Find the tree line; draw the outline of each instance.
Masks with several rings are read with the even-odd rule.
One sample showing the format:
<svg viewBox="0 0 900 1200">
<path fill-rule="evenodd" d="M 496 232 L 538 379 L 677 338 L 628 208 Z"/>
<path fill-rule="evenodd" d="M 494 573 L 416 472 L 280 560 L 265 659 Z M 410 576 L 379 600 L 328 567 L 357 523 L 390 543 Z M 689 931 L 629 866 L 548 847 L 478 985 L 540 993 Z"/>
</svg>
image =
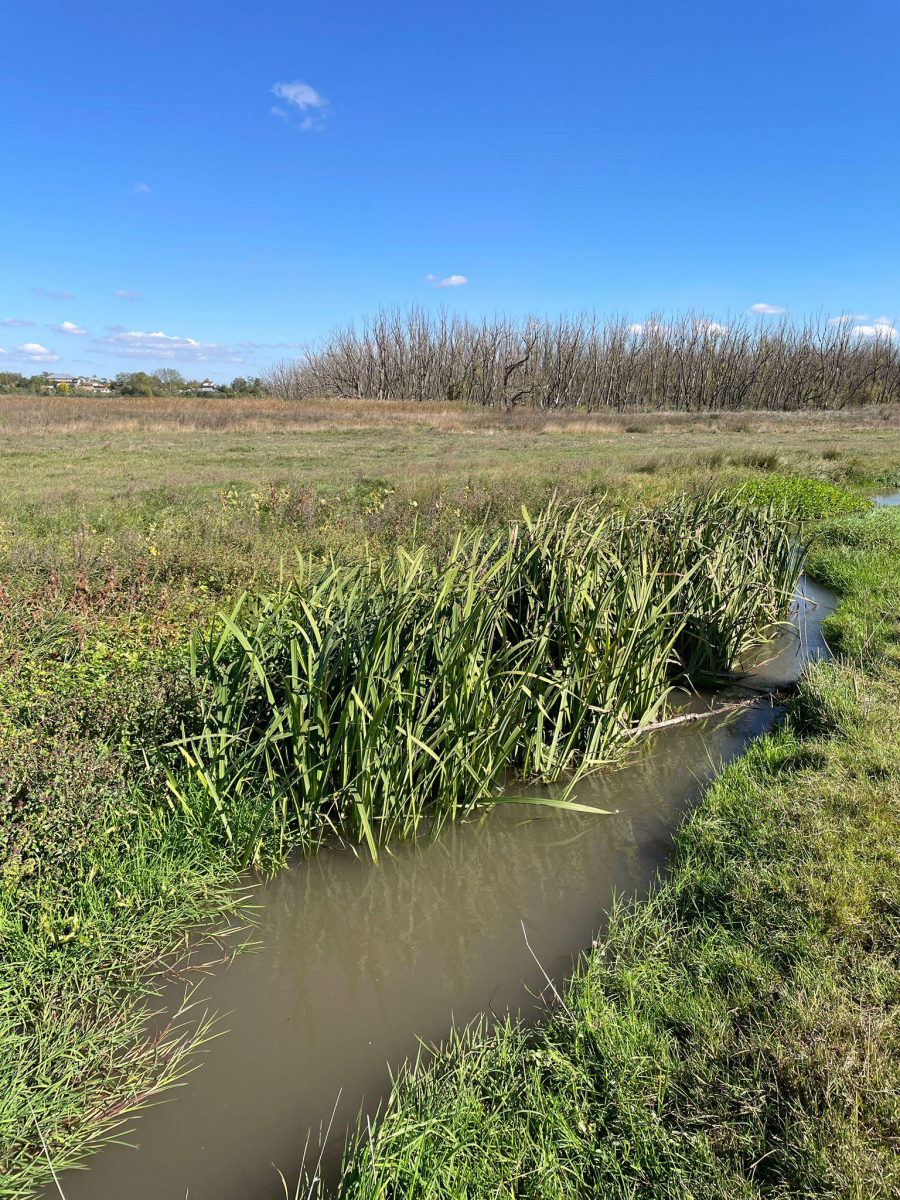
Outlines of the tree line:
<svg viewBox="0 0 900 1200">
<path fill-rule="evenodd" d="M 161 397 L 182 394 L 199 394 L 202 384 L 199 380 L 185 378 L 177 369 L 162 368 L 154 372 L 122 372 L 108 382 L 111 392 L 124 396 Z M 0 393 L 40 394 L 51 386 L 47 373 L 30 376 L 17 372 L 0 372 Z M 224 396 L 261 396 L 270 394 L 262 377 L 239 377 L 234 378 L 229 384 L 215 385 L 216 394 Z"/>
<path fill-rule="evenodd" d="M 507 409 L 520 405 L 548 408 L 677 410 L 682 411 L 759 409 L 784 410 L 839 408 L 900 400 L 900 342 L 891 326 L 878 326 L 876 336 L 866 336 L 847 319 L 765 323 L 742 318 L 723 324 L 690 312 L 668 320 L 656 315 L 636 325 L 623 318 L 600 318 L 590 313 L 518 321 L 504 317 L 478 320 L 415 308 L 383 309 L 361 324 L 340 326 L 296 360 L 278 363 L 263 376 L 266 390 L 289 401 L 306 397 L 347 397 L 424 401 L 458 401 Z"/>
</svg>

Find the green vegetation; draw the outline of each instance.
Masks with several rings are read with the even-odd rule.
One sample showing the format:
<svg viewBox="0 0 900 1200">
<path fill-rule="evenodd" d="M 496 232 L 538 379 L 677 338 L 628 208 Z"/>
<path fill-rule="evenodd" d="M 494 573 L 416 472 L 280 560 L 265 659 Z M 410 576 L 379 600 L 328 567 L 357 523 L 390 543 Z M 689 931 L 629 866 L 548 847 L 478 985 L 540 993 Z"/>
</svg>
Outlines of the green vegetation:
<svg viewBox="0 0 900 1200">
<path fill-rule="evenodd" d="M 775 473 L 750 480 L 735 490 L 749 503 L 771 507 L 782 516 L 799 521 L 806 521 L 864 512 L 871 508 L 871 501 L 859 493 L 825 480 L 794 476 L 786 476 Z"/>
<path fill-rule="evenodd" d="M 683 670 L 720 671 L 756 624 L 772 616 L 793 566 L 773 520 L 728 506 L 711 515 L 703 496 L 754 478 L 747 454 L 772 453 L 779 471 L 846 486 L 894 480 L 900 442 L 893 410 L 809 420 L 640 417 L 594 423 L 537 413 L 503 415 L 426 405 L 77 400 L 0 400 L 0 895 L 0 1195 L 24 1199 L 46 1176 L 38 1125 L 59 1168 L 71 1163 L 152 1091 L 185 1069 L 187 1045 L 204 1031 L 189 1014 L 158 1041 L 140 1042 L 141 1017 L 161 973 L 212 920 L 238 917 L 234 869 L 250 855 L 273 864 L 296 842 L 311 847 L 330 829 L 366 840 L 356 796 L 372 762 L 396 772 L 398 759 L 388 733 L 405 723 L 425 746 L 446 745 L 447 715 L 427 689 L 431 679 L 451 693 L 468 660 L 451 626 L 426 642 L 431 662 L 421 671 L 382 636 L 386 620 L 401 617 L 415 638 L 437 611 L 459 620 L 479 556 L 503 583 L 467 617 L 482 638 L 503 621 L 540 620 L 518 652 L 552 653 L 562 673 L 539 680 L 548 719 L 539 730 L 532 707 L 514 745 L 499 732 L 503 698 L 478 771 L 504 760 L 537 772 L 618 755 L 622 733 L 662 701 L 676 667 L 659 663 L 669 637 Z M 304 594 L 334 609 L 347 587 L 359 590 L 338 627 L 401 685 L 393 709 L 389 688 L 342 663 L 324 639 L 301 665 L 327 673 L 326 704 L 305 714 L 328 749 L 350 717 L 349 684 L 365 699 L 389 700 L 376 736 L 358 739 L 345 775 L 321 773 L 319 797 L 335 786 L 340 803 L 302 804 L 277 821 L 273 799 L 297 783 L 293 758 L 257 806 L 240 802 L 240 769 L 259 774 L 268 756 L 300 746 L 263 729 L 287 716 L 277 672 L 311 627 L 300 602 L 300 551 Z M 628 632 L 649 648 L 638 672 L 613 637 L 602 684 L 617 701 L 615 716 L 598 722 L 570 702 L 587 660 L 567 635 L 612 628 L 616 604 L 635 617 L 645 568 L 656 581 L 643 598 L 660 610 L 656 624 L 641 617 Z M 406 828 L 442 795 L 449 815 L 465 777 L 440 779 L 424 749 L 401 803 L 390 811 L 374 781 L 362 806 L 375 842 Z M 582 525 L 566 535 L 564 520 L 527 543 L 520 507 L 539 512 L 553 493 L 593 514 L 605 495 L 603 535 L 592 549 Z M 240 811 L 219 815 L 198 769 L 201 730 L 224 734 L 229 752 L 216 759 Z M 454 735 L 475 727 L 478 697 L 493 704 L 503 681 L 486 667 L 511 663 L 478 639 L 481 657 Z M 724 618 L 705 663 L 696 656 L 711 621 L 678 626 L 664 563 L 696 572 L 684 586 L 685 612 Z M 590 572 L 617 562 L 632 571 L 633 586 L 592 611 L 587 601 Z M 563 536 L 575 536 L 577 549 L 565 571 L 566 607 L 549 604 L 552 561 L 540 556 Z M 659 505 L 703 534 L 696 544 L 666 538 L 649 512 Z M 837 521 L 815 552 L 839 562 L 859 522 Z M 861 637 L 874 661 L 891 650 L 881 613 Z M 272 680 L 272 703 L 246 672 L 254 654 Z M 870 536 L 890 555 L 895 536 L 873 515 Z M 210 625 L 214 611 L 232 613 L 252 652 L 222 623 Z M 747 538 L 774 549 L 779 561 L 746 558 Z M 629 682 L 629 669 L 644 691 L 632 703 L 614 690 Z M 511 520 L 521 523 L 516 547 L 494 541 Z M 509 553 L 529 574 L 518 590 L 511 585 Z M 220 706 L 232 684 L 241 712 Z M 625 548 L 622 538 L 638 529 L 642 545 Z M 186 647 L 199 629 L 193 672 Z M 686 491 L 692 498 L 672 507 L 671 495 Z M 759 591 L 745 609 L 743 586 Z M 378 602 L 366 619 L 362 597 Z M 551 723 L 567 740 L 554 746 Z"/>
<path fill-rule="evenodd" d="M 168 397 L 181 394 L 197 395 L 203 389 L 222 397 L 243 396 L 261 397 L 266 394 L 265 382 L 259 377 L 235 377 L 230 384 L 212 385 L 204 389 L 204 381 L 187 379 L 178 371 L 172 368 L 162 368 L 152 373 L 140 371 L 119 373 L 114 379 L 94 381 L 108 393 L 128 397 Z M 55 379 L 48 371 L 30 377 L 18 372 L 0 372 L 0 394 L 38 395 L 46 392 L 57 397 L 81 396 L 85 397 L 96 394 L 88 382 L 78 383 L 78 376 L 68 380 Z"/>
<path fill-rule="evenodd" d="M 184 1068 L 184 1053 L 205 1032 L 201 1023 L 176 1018 L 160 1040 L 141 1040 L 146 1001 L 162 971 L 183 953 L 185 930 L 233 912 L 238 904 L 229 861 L 188 837 L 182 824 L 158 801 L 165 784 L 160 772 L 148 777 L 142 750 L 177 732 L 179 715 L 189 702 L 184 673 L 159 643 L 158 633 L 131 615 L 81 613 L 49 590 L 33 600 L 27 617 L 22 601 L 3 607 L 0 684 L 0 1195 L 26 1197 L 46 1173 L 35 1119 L 50 1144 L 58 1169 L 71 1163 L 150 1091 L 173 1081 Z"/>
<path fill-rule="evenodd" d="M 606 506 L 551 507 L 492 538 L 483 532 L 455 542 L 447 558 L 400 550 L 387 561 L 309 568 L 279 594 L 241 598 L 230 614 L 222 610 L 208 636 L 194 641 L 201 706 L 201 727 L 179 743 L 190 783 L 169 777 L 181 811 L 203 837 L 222 832 L 241 866 L 258 858 L 273 835 L 279 855 L 296 844 L 312 850 L 330 831 L 368 845 L 374 858 L 377 844 L 414 833 L 425 816 L 434 814 L 437 826 L 491 800 L 508 769 L 553 780 L 610 764 L 623 754 L 637 731 L 659 714 L 676 676 L 695 682 L 723 677 L 762 630 L 785 615 L 799 572 L 799 557 L 782 522 L 714 495 L 644 513 L 624 514 Z"/>
<path fill-rule="evenodd" d="M 51 579 L 14 592 L 3 626 L 2 849 L 0 1016 L 5 1074 L 0 1116 L 0 1193 L 21 1197 L 45 1175 L 38 1128 L 59 1168 L 72 1162 L 141 1098 L 182 1069 L 190 1028 L 135 1046 L 151 974 L 184 947 L 183 930 L 237 908 L 233 872 L 252 858 L 276 863 L 297 846 L 312 850 L 329 829 L 370 845 L 407 832 L 435 808 L 443 820 L 487 800 L 507 765 L 546 775 L 615 759 L 633 730 L 659 711 L 676 671 L 698 677 L 725 671 L 760 628 L 781 614 L 799 564 L 783 526 L 771 517 L 712 496 L 633 515 L 608 507 L 555 508 L 501 536 L 460 539 L 450 555 L 406 554 L 356 567 L 310 565 L 276 597 L 246 597 L 194 642 L 192 674 L 185 648 L 198 593 L 124 572 L 92 588 L 83 570 L 69 588 Z"/>
<path fill-rule="evenodd" d="M 826 620 L 824 630 L 827 636 L 847 654 L 866 664 L 884 661 L 900 666 L 900 575 L 896 569 L 900 556 L 900 520 L 896 507 L 874 511 L 862 521 L 845 519 L 828 522 L 819 528 L 813 545 L 812 568 L 816 577 L 845 597 L 840 610 Z"/>
<path fill-rule="evenodd" d="M 900 1185 L 896 1145 L 900 1120 L 900 968 L 896 952 L 900 935 L 900 679 L 896 617 L 900 601 L 900 512 L 886 512 L 829 524 L 811 558 L 811 570 L 846 596 L 828 628 L 846 659 L 813 667 L 788 706 L 783 725 L 723 772 L 679 832 L 671 871 L 646 900 L 621 906 L 542 1026 L 531 1032 L 513 1023 L 467 1030 L 425 1061 L 401 1073 L 381 1119 L 348 1152 L 338 1193 L 345 1199 L 440 1197 L 672 1197 L 896 1196 Z"/>
</svg>

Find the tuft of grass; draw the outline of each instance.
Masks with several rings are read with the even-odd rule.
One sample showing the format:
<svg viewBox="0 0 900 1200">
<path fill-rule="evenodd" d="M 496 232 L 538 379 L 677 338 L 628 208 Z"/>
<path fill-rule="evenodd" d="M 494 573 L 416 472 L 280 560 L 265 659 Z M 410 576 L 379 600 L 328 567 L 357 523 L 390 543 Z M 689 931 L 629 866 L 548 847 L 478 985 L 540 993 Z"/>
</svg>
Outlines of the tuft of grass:
<svg viewBox="0 0 900 1200">
<path fill-rule="evenodd" d="M 48 1173 L 39 1128 L 58 1171 L 73 1164 L 122 1125 L 126 1114 L 181 1077 L 208 1029 L 200 1010 L 187 1005 L 160 1026 L 159 1037 L 147 1036 L 146 1020 L 163 973 L 184 955 L 185 942 L 202 940 L 209 921 L 237 916 L 241 903 L 232 866 L 224 855 L 211 855 L 158 800 L 162 787 L 160 774 L 148 772 L 143 752 L 178 731 L 180 714 L 190 708 L 190 681 L 155 629 L 120 614 L 98 617 L 88 633 L 89 613 L 74 611 L 46 596 L 26 610 L 19 596 L 0 619 L 0 1118 L 0 1195 L 18 1200 L 33 1195 Z"/>
</svg>

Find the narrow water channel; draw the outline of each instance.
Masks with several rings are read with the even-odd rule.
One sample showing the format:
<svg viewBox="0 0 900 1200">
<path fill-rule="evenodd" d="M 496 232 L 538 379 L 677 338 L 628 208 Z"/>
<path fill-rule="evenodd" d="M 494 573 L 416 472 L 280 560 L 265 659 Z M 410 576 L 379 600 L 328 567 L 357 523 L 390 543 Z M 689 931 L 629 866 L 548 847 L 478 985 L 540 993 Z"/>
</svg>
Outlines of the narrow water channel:
<svg viewBox="0 0 900 1200">
<path fill-rule="evenodd" d="M 389 1067 L 415 1054 L 419 1043 L 444 1039 L 453 1021 L 464 1024 L 481 1013 L 520 1010 L 527 1019 L 537 1017 L 542 975 L 523 938 L 522 923 L 541 966 L 554 978 L 564 977 L 598 931 L 614 896 L 644 893 L 667 858 L 675 825 L 706 780 L 774 722 L 776 711 L 765 705 L 660 732 L 631 766 L 584 782 L 577 799 L 617 813 L 602 817 L 520 806 L 499 806 L 486 820 L 452 827 L 436 843 L 401 846 L 376 867 L 348 851 L 330 850 L 294 866 L 260 888 L 260 951 L 239 956 L 204 982 L 202 991 L 227 1032 L 211 1043 L 189 1080 L 133 1123 L 128 1145 L 112 1145 L 63 1178 L 67 1200 L 270 1200 L 285 1196 L 278 1172 L 295 1181 L 308 1132 L 327 1122 L 340 1094 L 327 1158 L 335 1166 L 349 1125 L 362 1107 L 372 1112 L 389 1085 Z M 795 680 L 806 661 L 828 654 L 819 627 L 832 606 L 832 595 L 806 581 L 794 607 L 793 629 L 779 637 L 746 676 L 752 686 L 769 687 Z"/>
</svg>

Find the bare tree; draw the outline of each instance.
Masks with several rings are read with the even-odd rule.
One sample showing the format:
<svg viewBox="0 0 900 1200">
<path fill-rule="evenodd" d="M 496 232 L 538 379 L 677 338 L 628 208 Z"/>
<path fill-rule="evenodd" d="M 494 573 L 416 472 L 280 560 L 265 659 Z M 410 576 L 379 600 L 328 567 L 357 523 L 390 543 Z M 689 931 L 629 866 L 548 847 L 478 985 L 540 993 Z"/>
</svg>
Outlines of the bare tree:
<svg viewBox="0 0 900 1200">
<path fill-rule="evenodd" d="M 695 312 L 667 318 L 657 313 L 636 324 L 621 316 L 601 321 L 593 312 L 562 316 L 553 321 L 531 316 L 520 322 L 500 317 L 475 321 L 442 311 L 435 316 L 415 306 L 408 310 L 380 310 L 360 327 L 341 326 L 297 360 L 276 364 L 266 375 L 270 392 L 285 399 L 331 396 L 419 401 L 448 400 L 508 409 L 520 404 L 552 409 L 722 411 L 750 408 L 777 411 L 829 408 L 900 400 L 900 342 L 887 331 L 878 337 L 863 337 L 847 325 L 808 320 L 797 326 L 786 319 L 775 325 L 741 319 L 720 323 Z"/>
</svg>

